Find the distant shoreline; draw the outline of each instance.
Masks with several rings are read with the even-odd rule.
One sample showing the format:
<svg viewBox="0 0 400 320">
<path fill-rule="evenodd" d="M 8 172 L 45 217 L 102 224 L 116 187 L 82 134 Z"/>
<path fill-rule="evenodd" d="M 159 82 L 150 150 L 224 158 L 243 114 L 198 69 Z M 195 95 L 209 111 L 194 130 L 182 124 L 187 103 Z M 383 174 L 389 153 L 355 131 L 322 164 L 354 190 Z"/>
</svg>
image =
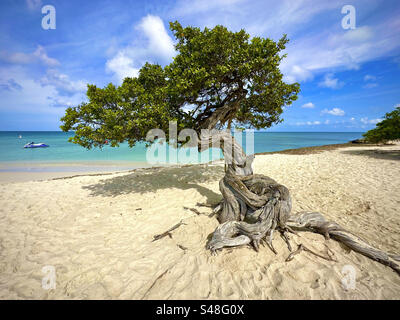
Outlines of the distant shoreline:
<svg viewBox="0 0 400 320">
<path fill-rule="evenodd" d="M 25 161 L 24 160 L 18 161 L 0 161 L 0 172 L 4 172 L 3 168 L 8 167 L 18 167 L 23 168 L 27 167 L 44 168 L 55 168 L 60 167 L 71 168 L 75 167 L 84 168 L 93 168 L 122 167 L 124 168 L 134 166 L 134 169 L 138 168 L 160 166 L 160 164 L 155 165 L 151 165 L 146 162 L 141 161 L 119 160 L 107 160 L 101 159 L 99 160 L 84 160 L 80 161 L 76 160 L 67 161 L 49 160 L 43 161 L 39 160 Z M 332 150 L 345 147 L 360 146 L 379 146 L 374 144 L 357 144 L 350 142 L 339 144 L 330 144 L 286 149 L 277 151 L 256 152 L 255 155 L 280 154 L 292 154 L 296 155 L 317 153 L 328 150 Z M 203 164 L 205 163 L 195 163 L 192 165 Z M 179 163 L 175 165 L 186 165 Z M 218 161 L 224 158 L 213 160 Z M 166 165 L 171 165 L 167 163 Z"/>
<path fill-rule="evenodd" d="M 89 166 L 113 165 L 118 162 L 117 166 L 126 167 L 148 166 L 146 159 L 146 149 L 144 143 L 137 143 L 133 149 L 129 147 L 128 143 L 121 143 L 118 148 L 112 148 L 110 145 L 103 148 L 94 148 L 88 151 L 84 147 L 68 142 L 67 137 L 72 136 L 74 133 L 54 132 L 41 132 L 21 133 L 24 139 L 18 139 L 17 133 L 0 132 L 0 145 L 3 150 L 8 150 L 0 155 L 0 172 L 1 166 L 22 167 L 25 163 L 29 166 L 40 166 L 48 164 L 49 167 L 62 166 L 63 163 L 78 166 L 84 163 L 85 170 Z M 254 137 L 254 147 L 250 150 L 245 151 L 249 153 L 269 152 L 320 145 L 344 143 L 361 138 L 362 133 L 316 133 L 312 132 L 302 133 L 260 132 L 255 132 Z M 50 145 L 50 148 L 42 149 L 32 149 L 28 150 L 23 148 L 24 143 L 29 141 L 41 142 Z M 222 157 L 222 153 L 218 152 L 213 152 L 209 160 Z M 242 136 L 243 145 L 246 145 L 247 138 L 253 138 Z M 201 159 L 192 159 L 199 161 Z M 167 156 L 169 152 L 167 148 Z"/>
<path fill-rule="evenodd" d="M 184 164 L 168 164 L 164 165 L 160 164 L 151 165 L 143 163 L 124 161 L 116 161 L 112 160 L 106 161 L 102 160 L 97 163 L 93 162 L 90 164 L 86 161 L 81 163 L 77 162 L 29 162 L 0 162 L 0 183 L 16 182 L 20 182 L 36 180 L 48 180 L 69 178 L 79 176 L 106 175 L 117 173 L 124 173 L 132 172 L 139 169 L 157 169 L 168 166 L 178 167 L 183 166 L 193 166 L 222 162 L 223 158 L 206 163 Z M 367 146 L 385 147 L 381 145 L 371 144 L 357 144 L 350 142 L 339 144 L 330 144 L 318 146 L 305 147 L 266 152 L 255 153 L 256 156 L 259 155 L 286 154 L 291 155 L 305 155 L 314 154 L 341 148 Z"/>
<path fill-rule="evenodd" d="M 384 147 L 384 145 L 373 144 L 369 144 L 365 143 L 361 144 L 354 143 L 350 142 L 339 144 L 330 144 L 317 146 L 303 147 L 298 148 L 288 149 L 277 151 L 264 152 L 256 153 L 256 155 L 280 154 L 284 154 L 301 155 L 320 153 L 320 152 L 338 149 L 340 148 L 351 147 L 371 146 L 375 146 Z"/>
<path fill-rule="evenodd" d="M 24 167 L 28 166 L 32 167 L 83 167 L 91 168 L 96 167 L 108 167 L 112 166 L 116 167 L 120 166 L 124 167 L 134 165 L 133 169 L 146 167 L 147 168 L 160 166 L 160 164 L 154 165 L 150 165 L 146 162 L 140 161 L 118 160 L 106 160 L 103 159 L 99 160 L 90 161 L 86 160 L 80 161 L 75 160 L 71 161 L 60 161 L 56 160 L 52 161 L 42 161 L 38 160 L 28 161 L 0 161 L 0 173 L 2 168 L 12 166 L 19 167 Z M 285 149 L 277 151 L 256 152 L 255 155 L 282 154 L 291 154 L 296 155 L 309 154 L 313 154 L 329 150 L 334 150 L 339 148 L 367 146 L 375 146 L 384 147 L 384 145 L 372 144 L 358 144 L 350 141 L 346 143 L 336 144 L 331 144 Z M 187 165 L 182 163 L 172 164 L 171 165 Z M 224 159 L 222 158 L 211 161 L 218 161 Z M 204 163 L 195 163 L 192 165 L 202 164 L 206 164 Z"/>
</svg>

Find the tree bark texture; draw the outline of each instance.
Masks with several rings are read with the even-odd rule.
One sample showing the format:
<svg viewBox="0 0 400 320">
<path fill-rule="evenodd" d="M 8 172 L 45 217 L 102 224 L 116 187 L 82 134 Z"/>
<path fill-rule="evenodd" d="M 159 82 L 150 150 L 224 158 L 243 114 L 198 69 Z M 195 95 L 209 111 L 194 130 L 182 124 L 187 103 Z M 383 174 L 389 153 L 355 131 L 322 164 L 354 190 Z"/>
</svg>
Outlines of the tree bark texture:
<svg viewBox="0 0 400 320">
<path fill-rule="evenodd" d="M 220 180 L 219 185 L 223 198 L 214 210 L 218 215 L 219 225 L 214 232 L 211 239 L 206 247 L 213 253 L 225 247 L 234 247 L 252 244 L 253 248 L 258 251 L 261 242 L 265 242 L 274 253 L 276 253 L 272 241 L 274 232 L 280 232 L 290 251 L 292 251 L 287 232 L 307 231 L 322 234 L 327 239 L 331 238 L 342 243 L 351 249 L 391 268 L 400 275 L 400 256 L 386 253 L 370 245 L 360 238 L 334 222 L 326 220 L 320 212 L 303 212 L 291 215 L 292 202 L 289 190 L 284 186 L 264 175 L 254 174 L 252 169 L 253 155 L 247 156 L 240 145 L 232 137 L 228 131 L 216 131 L 208 135 L 201 135 L 201 142 L 203 149 L 215 145 L 217 140 L 221 142 L 221 147 L 223 151 L 227 169 L 224 178 Z"/>
</svg>

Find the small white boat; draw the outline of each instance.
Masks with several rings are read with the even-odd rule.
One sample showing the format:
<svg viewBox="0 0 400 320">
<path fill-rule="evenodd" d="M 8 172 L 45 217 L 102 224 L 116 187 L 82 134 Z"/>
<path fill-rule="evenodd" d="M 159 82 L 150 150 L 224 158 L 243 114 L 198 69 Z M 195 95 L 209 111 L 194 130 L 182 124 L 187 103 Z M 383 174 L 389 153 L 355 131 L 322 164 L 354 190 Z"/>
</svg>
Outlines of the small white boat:
<svg viewBox="0 0 400 320">
<path fill-rule="evenodd" d="M 50 146 L 43 143 L 36 143 L 32 142 L 27 144 L 23 147 L 26 148 L 45 148 Z"/>
</svg>

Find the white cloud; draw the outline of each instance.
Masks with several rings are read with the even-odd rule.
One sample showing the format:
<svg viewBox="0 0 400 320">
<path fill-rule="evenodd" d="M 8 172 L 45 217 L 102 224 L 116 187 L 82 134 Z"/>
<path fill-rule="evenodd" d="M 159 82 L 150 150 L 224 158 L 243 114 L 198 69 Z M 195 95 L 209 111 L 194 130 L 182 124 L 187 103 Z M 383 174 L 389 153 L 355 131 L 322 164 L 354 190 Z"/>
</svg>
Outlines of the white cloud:
<svg viewBox="0 0 400 320">
<path fill-rule="evenodd" d="M 12 78 L 10 79 L 1 81 L 0 86 L 0 90 L 12 91 L 14 90 L 19 91 L 17 90 L 22 90 L 22 86 L 13 79 Z"/>
<path fill-rule="evenodd" d="M 371 81 L 372 79 L 372 81 L 376 80 L 376 77 L 372 75 L 368 75 L 368 74 L 364 76 L 364 81 L 368 82 L 366 81 Z"/>
<path fill-rule="evenodd" d="M 146 61 L 156 60 L 156 62 L 169 62 L 176 53 L 173 41 L 168 34 L 160 17 L 156 16 L 148 15 L 142 19 L 139 24 L 135 27 L 146 40 L 140 47 L 138 44 L 128 46 L 120 49 L 110 48 L 108 52 L 116 52 L 113 57 L 107 60 L 106 65 L 106 71 L 115 75 L 116 79 L 120 82 L 126 77 L 133 77 L 137 76 L 140 68 Z"/>
<path fill-rule="evenodd" d="M 51 85 L 55 87 L 61 95 L 72 95 L 78 92 L 84 92 L 86 89 L 86 81 L 82 80 L 74 81 L 70 80 L 69 76 L 65 74 L 60 73 L 57 69 L 49 69 L 44 77 L 41 78 L 40 83 L 43 85 Z"/>
<path fill-rule="evenodd" d="M 307 70 L 313 75 L 329 70 L 358 70 L 361 64 L 365 62 L 393 55 L 399 49 L 400 39 L 400 28 L 396 20 L 392 19 L 368 28 L 360 27 L 354 30 L 349 31 L 337 30 L 335 33 L 335 27 L 329 28 L 317 33 L 307 33 L 303 36 L 298 38 L 294 38 L 288 45 L 285 51 L 288 55 L 286 59 L 282 62 L 282 71 L 286 76 L 290 76 L 292 67 L 297 66 L 303 70 Z"/>
<path fill-rule="evenodd" d="M 344 33 L 343 38 L 345 41 L 354 42 L 364 42 L 372 39 L 374 35 L 373 29 L 367 26 L 363 26 L 361 27 L 357 27 L 356 29 L 352 29 L 348 30 Z"/>
<path fill-rule="evenodd" d="M 71 99 L 67 97 L 58 97 L 60 96 L 52 97 L 50 96 L 46 98 L 50 101 L 50 105 L 53 107 L 61 108 L 72 107 L 77 105 L 78 104 Z"/>
<path fill-rule="evenodd" d="M 368 118 L 366 117 L 362 118 L 361 117 L 360 121 L 365 124 L 368 124 Z"/>
<path fill-rule="evenodd" d="M 170 12 L 170 16 L 187 23 L 193 25 L 212 27 L 218 24 L 222 24 L 233 30 L 239 30 L 243 28 L 253 36 L 267 36 L 273 38 L 281 37 L 283 33 L 290 33 L 298 31 L 301 27 L 305 26 L 307 22 L 312 21 L 313 17 L 317 16 L 327 10 L 336 8 L 339 5 L 333 1 L 322 1 L 312 2 L 308 0 L 282 0 L 278 1 L 254 0 L 215 0 L 211 1 L 197 0 L 188 1 L 186 0 L 177 1 L 174 9 Z"/>
<path fill-rule="evenodd" d="M 170 59 L 176 54 L 173 41 L 169 36 L 160 17 L 157 16 L 147 15 L 140 23 L 137 28 L 143 32 L 147 36 L 149 44 L 148 45 L 148 50 L 149 50 L 164 58 L 166 60 Z"/>
<path fill-rule="evenodd" d="M 49 84 L 44 85 L 32 78 L 29 72 L 20 66 L 12 66 L 8 67 L 0 68 L 0 79 L 3 79 L 12 74 L 14 79 L 22 88 L 21 90 L 3 91 L 2 94 L 2 98 L 0 102 L 0 110 L 9 111 L 25 114 L 42 114 L 49 115 L 57 113 L 61 116 L 60 109 L 57 111 L 52 107 L 48 97 L 52 97 L 56 98 L 59 97 L 57 90 L 54 86 Z M 70 97 L 69 100 L 77 104 L 82 101 L 82 97 L 79 93 Z"/>
<path fill-rule="evenodd" d="M 329 73 L 324 76 L 324 80 L 318 84 L 320 87 L 324 87 L 333 89 L 337 89 L 341 88 L 344 84 L 343 82 L 340 82 L 338 78 L 334 78 L 334 75 L 331 73 Z"/>
<path fill-rule="evenodd" d="M 368 89 L 369 89 L 377 87 L 379 85 L 376 83 L 367 83 L 367 84 L 362 87 Z"/>
<path fill-rule="evenodd" d="M 338 108 L 334 108 L 330 110 L 326 109 L 322 110 L 321 113 L 322 114 L 328 114 L 336 116 L 344 116 L 345 114 L 345 113 L 342 109 Z"/>
<path fill-rule="evenodd" d="M 308 102 L 308 103 L 302 105 L 301 108 L 314 108 L 315 106 L 312 102 Z"/>
<path fill-rule="evenodd" d="M 369 120 L 369 123 L 374 124 L 376 124 L 384 120 L 381 118 L 376 118 L 378 119 L 373 119 Z"/>
<path fill-rule="evenodd" d="M 15 64 L 20 64 L 22 65 L 26 64 L 30 64 L 39 62 L 47 66 L 53 67 L 59 65 L 58 59 L 51 58 L 47 55 L 46 51 L 42 46 L 38 45 L 36 50 L 34 52 L 27 54 L 28 53 L 18 52 L 12 53 L 5 51 L 0 51 L 0 60 L 10 63 Z"/>
<path fill-rule="evenodd" d="M 68 96 L 60 96 L 58 90 L 54 84 L 49 83 L 45 84 L 32 78 L 32 75 L 25 67 L 13 65 L 15 66 L 4 67 L 0 68 L 0 82 L 3 82 L 12 73 L 14 81 L 22 88 L 19 90 L 5 90 L 1 92 L 0 110 L 9 112 L 10 111 L 16 114 L 28 115 L 32 114 L 40 118 L 40 115 L 47 119 L 51 118 L 53 125 L 58 122 L 65 110 L 61 107 L 76 106 L 85 100 L 85 96 L 81 91 Z"/>
<path fill-rule="evenodd" d="M 377 123 L 382 121 L 384 119 L 379 118 L 375 119 L 368 119 L 368 117 L 364 117 L 359 120 L 364 124 L 377 124 Z"/>
<path fill-rule="evenodd" d="M 369 89 L 374 88 L 378 86 L 378 83 L 371 81 L 375 81 L 377 78 L 375 76 L 366 74 L 363 79 L 363 80 L 368 83 L 364 85 L 363 88 Z"/>
<path fill-rule="evenodd" d="M 313 77 L 312 73 L 308 70 L 297 65 L 291 66 L 290 69 L 285 72 L 285 63 L 283 62 L 280 67 L 283 71 L 285 74 L 284 80 L 291 83 L 299 81 L 299 82 L 303 82 L 309 80 L 311 80 Z"/>
<path fill-rule="evenodd" d="M 300 126 L 309 125 L 307 126 L 315 125 L 319 125 L 322 123 L 319 121 L 308 121 L 304 122 L 296 122 L 295 125 Z"/>
<path fill-rule="evenodd" d="M 48 57 L 46 52 L 44 48 L 41 46 L 39 44 L 33 55 L 35 57 L 44 64 L 48 66 L 55 66 L 59 65 L 59 63 L 56 59 Z"/>
<path fill-rule="evenodd" d="M 218 10 L 222 7 L 228 8 L 232 7 L 237 4 L 246 2 L 242 0 L 213 0 L 213 1 L 195 0 L 190 1 L 182 0 L 177 2 L 177 6 L 174 11 L 174 15 L 183 16 L 193 14 L 197 15 L 201 13 L 206 13 L 214 10 Z"/>
<path fill-rule="evenodd" d="M 343 16 L 340 11 L 344 2 L 340 0 L 321 1 L 295 0 L 268 1 L 264 0 L 223 0 L 205 1 L 197 0 L 187 1 L 181 0 L 176 2 L 175 7 L 170 13 L 170 17 L 178 18 L 184 25 L 191 25 L 212 27 L 218 24 L 222 24 L 232 30 L 239 31 L 242 27 L 252 36 L 269 37 L 276 40 L 285 33 L 289 35 L 290 41 L 285 51 L 289 55 L 282 61 L 281 68 L 287 82 L 297 81 L 302 82 L 311 80 L 318 74 L 328 71 L 332 72 L 359 69 L 362 63 L 385 57 L 392 57 L 398 52 L 400 45 L 400 28 L 399 21 L 395 14 L 386 14 L 377 19 L 373 25 L 361 25 L 362 20 L 368 21 L 368 17 L 374 15 L 381 1 L 368 2 L 361 0 L 353 0 L 352 4 L 357 8 L 363 7 L 363 11 L 357 10 L 357 28 L 353 30 L 343 30 L 340 22 Z"/>
<path fill-rule="evenodd" d="M 119 51 L 116 56 L 106 62 L 106 71 L 114 73 L 119 80 L 120 81 L 121 81 L 126 77 L 137 77 L 139 72 L 139 69 L 133 67 L 134 63 L 132 58 L 128 57 L 124 51 Z"/>
<path fill-rule="evenodd" d="M 329 1 L 288 0 L 274 1 L 257 0 L 245 1 L 236 1 L 222 0 L 206 1 L 197 0 L 193 1 L 178 1 L 175 8 L 170 15 L 178 18 L 187 24 L 203 27 L 212 27 L 218 24 L 222 24 L 232 30 L 238 31 L 243 28 L 252 36 L 269 37 L 273 39 L 279 39 L 284 33 L 289 34 L 290 41 L 285 52 L 289 56 L 282 61 L 280 68 L 284 76 L 284 80 L 288 82 L 305 82 L 313 79 L 315 74 L 329 68 L 332 69 L 337 67 L 350 66 L 354 69 L 358 67 L 347 47 L 352 46 L 359 46 L 360 42 L 354 43 L 354 38 L 366 39 L 367 31 L 362 30 L 346 37 L 340 25 L 341 13 L 340 15 L 341 2 L 337 0 Z M 313 32 L 317 27 L 320 31 L 318 24 L 319 16 L 336 9 L 338 17 L 333 26 L 326 28 L 327 32 Z M 337 40 L 331 30 L 337 30 L 339 25 L 339 36 Z M 305 36 L 300 36 L 302 29 L 306 29 Z"/>
</svg>

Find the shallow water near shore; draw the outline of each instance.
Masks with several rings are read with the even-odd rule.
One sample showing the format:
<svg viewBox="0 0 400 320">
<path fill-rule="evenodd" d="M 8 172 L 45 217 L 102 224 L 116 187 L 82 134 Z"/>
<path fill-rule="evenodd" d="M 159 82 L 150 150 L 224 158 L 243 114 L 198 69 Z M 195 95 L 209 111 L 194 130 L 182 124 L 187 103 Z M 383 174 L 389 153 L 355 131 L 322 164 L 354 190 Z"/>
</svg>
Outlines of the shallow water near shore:
<svg viewBox="0 0 400 320">
<path fill-rule="evenodd" d="M 0 135 L 0 148 L 4 151 L 0 152 L 0 172 L 48 172 L 73 171 L 79 172 L 84 171 L 97 171 L 126 170 L 143 167 L 147 167 L 153 165 L 146 161 L 146 148 L 144 143 L 137 144 L 134 148 L 130 148 L 127 143 L 123 143 L 117 148 L 106 146 L 101 149 L 88 150 L 78 145 L 68 142 L 68 138 L 73 136 L 72 132 L 36 131 L 32 132 L 2 131 Z M 257 153 L 324 145 L 342 143 L 363 137 L 361 132 L 254 132 L 254 148 L 252 152 Z M 50 148 L 23 149 L 24 144 L 32 141 L 36 143 L 47 143 Z M 209 151 L 208 161 L 215 160 L 222 157 L 222 153 L 218 150 L 213 149 Z M 198 163 L 202 162 L 201 154 L 196 152 L 195 160 L 190 163 Z M 246 149 L 246 137 L 244 133 L 242 146 Z M 166 153 L 168 162 L 169 149 Z"/>
</svg>

